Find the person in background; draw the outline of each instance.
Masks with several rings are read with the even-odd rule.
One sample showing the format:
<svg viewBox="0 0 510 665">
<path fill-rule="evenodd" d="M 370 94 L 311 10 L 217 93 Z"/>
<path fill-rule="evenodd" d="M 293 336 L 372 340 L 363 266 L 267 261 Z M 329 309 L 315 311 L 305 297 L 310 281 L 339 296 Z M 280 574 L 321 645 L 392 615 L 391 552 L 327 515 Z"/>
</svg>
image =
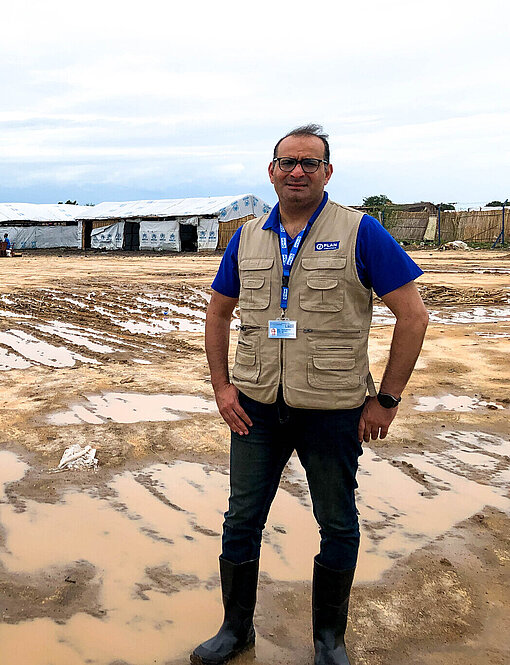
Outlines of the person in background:
<svg viewBox="0 0 510 665">
<path fill-rule="evenodd" d="M 6 254 L 7 256 L 11 256 L 12 250 L 12 246 L 10 241 L 8 237 L 8 233 L 4 233 L 4 240 L 3 240 L 6 244 Z"/>
</svg>

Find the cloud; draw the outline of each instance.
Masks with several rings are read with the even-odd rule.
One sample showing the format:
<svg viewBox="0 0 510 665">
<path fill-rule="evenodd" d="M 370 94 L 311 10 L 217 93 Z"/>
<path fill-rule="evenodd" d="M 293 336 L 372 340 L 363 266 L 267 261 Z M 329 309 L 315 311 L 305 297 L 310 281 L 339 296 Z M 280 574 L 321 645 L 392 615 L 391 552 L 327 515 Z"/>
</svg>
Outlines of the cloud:
<svg viewBox="0 0 510 665">
<path fill-rule="evenodd" d="M 473 189 L 485 187 L 485 177 L 497 191 L 507 186 L 504 173 L 510 151 L 510 91 L 505 84 L 508 68 L 506 40 L 508 5 L 490 0 L 481 5 L 468 2 L 431 0 L 425 5 L 394 0 L 384 3 L 366 0 L 345 5 L 326 0 L 318 11 L 300 0 L 291 5 L 263 0 L 247 14 L 234 1 L 178 3 L 148 0 L 144 3 L 92 0 L 71 10 L 62 0 L 22 1 L 4 7 L 0 62 L 0 85 L 6 90 L 0 115 L 0 157 L 1 197 L 13 198 L 32 183 L 51 189 L 55 183 L 66 183 L 89 192 L 128 191 L 128 198 L 137 198 L 137 192 L 203 191 L 230 186 L 236 191 L 260 189 L 260 195 L 273 196 L 265 174 L 273 145 L 289 128 L 311 121 L 322 122 L 330 134 L 336 171 L 341 177 L 332 179 L 331 190 L 344 200 L 390 186 L 404 198 L 440 195 L 449 185 L 473 199 Z"/>
</svg>

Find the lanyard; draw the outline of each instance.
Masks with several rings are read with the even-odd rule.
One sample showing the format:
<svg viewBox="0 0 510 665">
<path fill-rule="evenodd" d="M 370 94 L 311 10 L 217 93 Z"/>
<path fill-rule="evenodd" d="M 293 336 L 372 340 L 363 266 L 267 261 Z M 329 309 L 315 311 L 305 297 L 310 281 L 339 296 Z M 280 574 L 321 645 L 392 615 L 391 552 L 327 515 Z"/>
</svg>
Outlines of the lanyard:
<svg viewBox="0 0 510 665">
<path fill-rule="evenodd" d="M 328 199 L 328 194 L 324 192 L 323 200 L 309 220 L 306 226 L 298 235 L 295 239 L 292 248 L 288 253 L 287 242 L 287 236 L 281 221 L 279 223 L 280 248 L 283 270 L 281 296 L 280 304 L 282 311 L 282 319 L 288 306 L 289 284 L 290 271 L 300 247 L 314 222 L 322 211 Z"/>
<path fill-rule="evenodd" d="M 287 308 L 288 300 L 290 271 L 300 247 L 301 243 L 308 233 L 313 222 L 313 218 L 311 218 L 304 229 L 302 229 L 295 239 L 291 251 L 288 253 L 287 242 L 287 234 L 280 220 L 279 228 L 280 242 L 280 247 L 283 271 L 282 280 L 281 299 L 280 304 L 282 311 L 282 316 Z"/>
</svg>

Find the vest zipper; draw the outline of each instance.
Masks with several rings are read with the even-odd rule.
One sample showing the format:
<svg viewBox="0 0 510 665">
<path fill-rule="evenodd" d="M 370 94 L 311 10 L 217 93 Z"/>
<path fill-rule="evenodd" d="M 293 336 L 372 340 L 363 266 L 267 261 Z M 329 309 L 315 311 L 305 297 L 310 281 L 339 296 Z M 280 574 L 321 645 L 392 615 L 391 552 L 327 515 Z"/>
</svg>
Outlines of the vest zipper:
<svg viewBox="0 0 510 665">
<path fill-rule="evenodd" d="M 360 335 L 362 331 L 358 329 L 359 330 L 345 330 L 331 329 L 327 330 L 323 329 L 315 329 L 305 328 L 300 330 L 304 333 L 318 333 L 331 334 L 333 333 L 337 335 L 344 336 L 356 335 Z"/>
</svg>

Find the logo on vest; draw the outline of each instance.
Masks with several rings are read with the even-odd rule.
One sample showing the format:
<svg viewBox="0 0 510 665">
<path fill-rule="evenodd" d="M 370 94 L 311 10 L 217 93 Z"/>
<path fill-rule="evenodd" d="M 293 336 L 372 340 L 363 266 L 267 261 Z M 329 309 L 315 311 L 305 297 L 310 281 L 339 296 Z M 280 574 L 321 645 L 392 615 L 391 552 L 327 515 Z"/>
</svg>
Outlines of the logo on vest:
<svg viewBox="0 0 510 665">
<path fill-rule="evenodd" d="M 333 241 L 329 242 L 316 242 L 315 245 L 315 251 L 321 251 L 334 250 L 339 249 L 339 241 Z"/>
</svg>

